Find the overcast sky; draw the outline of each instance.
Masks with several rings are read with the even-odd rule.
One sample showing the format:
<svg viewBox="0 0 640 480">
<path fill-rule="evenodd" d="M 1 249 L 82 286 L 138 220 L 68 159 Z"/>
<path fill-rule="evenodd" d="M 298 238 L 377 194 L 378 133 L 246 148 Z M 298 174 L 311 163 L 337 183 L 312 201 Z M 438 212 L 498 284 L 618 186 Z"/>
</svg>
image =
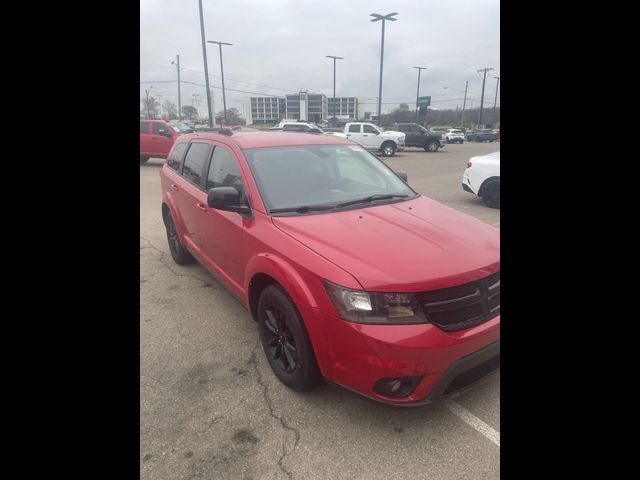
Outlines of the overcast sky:
<svg viewBox="0 0 640 480">
<path fill-rule="evenodd" d="M 367 98 L 367 111 L 376 112 L 379 79 L 381 22 L 370 22 L 370 13 L 386 14 L 398 11 L 396 22 L 386 22 L 383 83 L 383 112 L 390 111 L 401 103 L 416 104 L 417 71 L 412 66 L 428 67 L 421 73 L 420 96 L 431 95 L 434 108 L 462 108 L 465 80 L 470 81 L 466 108 L 479 106 L 482 81 L 478 68 L 494 67 L 487 75 L 484 106 L 492 107 L 500 68 L 499 0 L 441 0 L 437 2 L 413 0 L 323 0 L 202 0 L 206 39 L 234 43 L 223 48 L 227 108 L 235 107 L 242 112 L 247 98 L 254 95 L 233 90 L 272 95 L 283 95 L 301 90 L 332 96 L 333 60 L 324 57 L 330 55 L 345 57 L 337 62 L 336 96 L 353 96 Z M 140 98 L 151 85 L 150 94 L 177 103 L 176 69 L 170 63 L 180 54 L 183 105 L 192 104 L 193 94 L 199 94 L 201 115 L 206 116 L 206 88 L 190 83 L 205 84 L 198 7 L 198 0 L 140 0 Z M 218 45 L 207 44 L 208 65 L 216 112 L 223 110 Z M 460 90 L 444 89 L 446 85 Z"/>
</svg>

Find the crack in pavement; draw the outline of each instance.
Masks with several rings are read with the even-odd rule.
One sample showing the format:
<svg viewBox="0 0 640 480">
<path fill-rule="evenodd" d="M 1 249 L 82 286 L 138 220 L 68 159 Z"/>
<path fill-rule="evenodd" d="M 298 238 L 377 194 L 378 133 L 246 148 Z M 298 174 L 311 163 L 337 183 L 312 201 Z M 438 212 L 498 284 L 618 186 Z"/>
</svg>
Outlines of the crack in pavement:
<svg viewBox="0 0 640 480">
<path fill-rule="evenodd" d="M 141 235 L 140 234 L 140 238 L 149 243 L 149 247 L 143 247 L 140 249 L 151 248 L 155 250 L 160 253 L 160 257 L 159 262 L 164 266 L 176 276 L 183 277 L 191 277 L 205 284 L 205 286 L 210 287 L 215 289 L 215 287 L 209 282 L 198 277 L 192 274 L 182 274 L 175 271 L 169 264 L 165 263 L 164 259 L 166 254 L 165 252 L 159 249 L 148 239 Z"/>
<path fill-rule="evenodd" d="M 258 384 L 262 387 L 262 391 L 265 402 L 269 410 L 270 415 L 277 420 L 278 420 L 283 429 L 293 432 L 295 437 L 295 441 L 291 451 L 295 450 L 297 448 L 300 438 L 300 434 L 299 430 L 288 425 L 283 416 L 279 416 L 275 413 L 272 402 L 267 393 L 267 385 L 264 383 L 262 375 L 258 367 L 256 356 L 256 351 L 260 346 L 259 337 L 257 343 L 252 351 L 250 359 L 247 363 L 253 365 L 257 375 Z M 289 452 L 287 452 L 284 438 L 283 437 L 282 448 L 282 454 L 278 460 L 278 465 L 282 471 L 286 474 L 288 478 L 293 478 L 293 474 L 287 470 L 283 463 L 284 458 Z"/>
</svg>

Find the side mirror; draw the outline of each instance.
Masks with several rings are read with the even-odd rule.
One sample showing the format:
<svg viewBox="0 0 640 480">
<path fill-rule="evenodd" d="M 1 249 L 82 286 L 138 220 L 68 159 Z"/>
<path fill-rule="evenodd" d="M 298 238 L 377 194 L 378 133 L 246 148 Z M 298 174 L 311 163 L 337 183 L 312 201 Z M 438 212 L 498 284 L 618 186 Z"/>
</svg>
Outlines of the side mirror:
<svg viewBox="0 0 640 480">
<path fill-rule="evenodd" d="M 250 215 L 251 213 L 250 207 L 246 205 L 241 205 L 241 194 L 235 187 L 217 187 L 209 190 L 208 195 L 208 206 L 215 209 L 236 212 L 242 214 L 246 214 Z"/>
<path fill-rule="evenodd" d="M 402 179 L 406 184 L 408 180 L 408 177 L 407 172 L 402 170 L 397 170 L 399 171 L 395 171 L 396 175 Z"/>
</svg>

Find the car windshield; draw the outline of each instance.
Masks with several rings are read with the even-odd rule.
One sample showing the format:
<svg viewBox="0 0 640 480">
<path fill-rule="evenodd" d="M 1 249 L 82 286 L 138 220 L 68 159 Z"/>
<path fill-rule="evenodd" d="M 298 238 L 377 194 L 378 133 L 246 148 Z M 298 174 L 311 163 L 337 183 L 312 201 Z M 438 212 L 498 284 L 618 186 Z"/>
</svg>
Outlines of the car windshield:
<svg viewBox="0 0 640 480">
<path fill-rule="evenodd" d="M 170 125 L 172 129 L 178 133 L 192 133 L 194 130 L 190 127 L 187 125 L 183 123 L 173 123 Z"/>
<path fill-rule="evenodd" d="M 464 133 L 460 130 L 451 130 L 451 133 L 454 134 L 461 134 Z"/>
<path fill-rule="evenodd" d="M 248 149 L 244 152 L 259 188 L 264 202 L 271 213 L 286 214 L 306 213 L 310 211 L 328 211 L 336 208 L 357 207 L 361 205 L 371 205 L 381 201 L 390 202 L 400 201 L 404 198 L 418 195 L 383 163 L 359 145 L 312 145 L 310 146 L 280 147 Z M 350 205 L 338 205 L 346 202 Z M 281 210 L 292 210 L 287 213 Z"/>
</svg>

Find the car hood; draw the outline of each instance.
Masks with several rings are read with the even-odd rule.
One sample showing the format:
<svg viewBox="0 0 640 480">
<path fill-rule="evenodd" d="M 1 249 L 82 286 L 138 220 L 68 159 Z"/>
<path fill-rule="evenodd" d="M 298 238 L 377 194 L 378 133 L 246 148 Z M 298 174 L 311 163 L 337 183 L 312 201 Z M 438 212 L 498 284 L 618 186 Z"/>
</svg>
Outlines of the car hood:
<svg viewBox="0 0 640 480">
<path fill-rule="evenodd" d="M 403 132 L 386 130 L 382 132 L 384 134 L 398 136 L 403 136 L 407 135 Z"/>
<path fill-rule="evenodd" d="M 346 211 L 289 217 L 271 217 L 276 227 L 351 274 L 357 279 L 364 289 L 382 291 L 417 291 L 448 287 L 476 280 L 499 270 L 500 260 L 499 254 L 500 242 L 498 229 L 483 222 L 425 197 L 421 196 L 413 200 Z"/>
</svg>

